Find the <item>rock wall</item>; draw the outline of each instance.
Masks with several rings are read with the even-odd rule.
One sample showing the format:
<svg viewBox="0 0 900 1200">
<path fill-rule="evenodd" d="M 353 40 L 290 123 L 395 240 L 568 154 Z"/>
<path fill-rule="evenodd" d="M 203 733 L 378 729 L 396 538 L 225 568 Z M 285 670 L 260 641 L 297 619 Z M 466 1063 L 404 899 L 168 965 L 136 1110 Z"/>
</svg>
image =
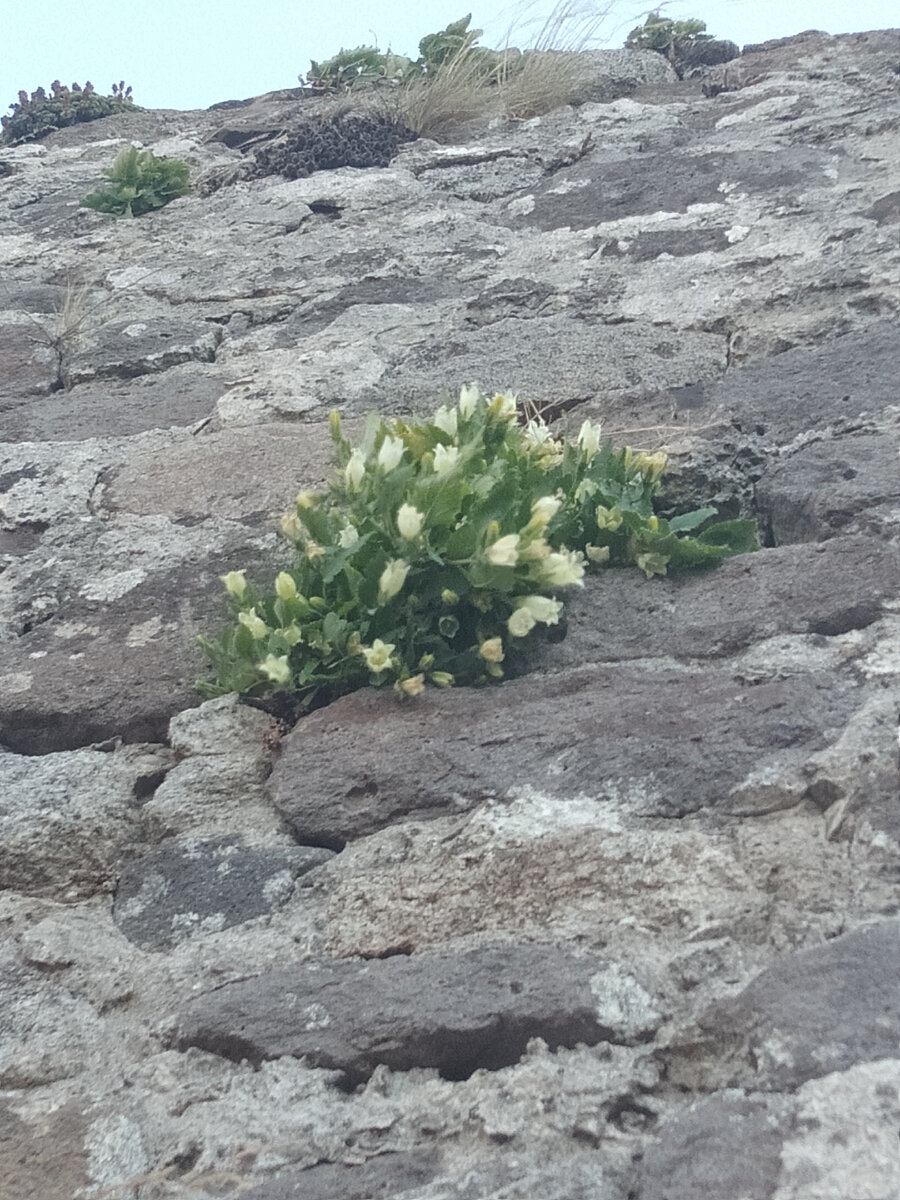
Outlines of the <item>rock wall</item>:
<svg viewBox="0 0 900 1200">
<path fill-rule="evenodd" d="M 76 206 L 128 139 L 189 160 L 196 176 L 220 181 L 241 166 L 241 144 L 298 120 L 305 102 L 289 96 L 203 113 L 154 112 L 115 117 L 0 153 L 0 612 L 0 1194 L 15 1200 L 139 1200 L 236 1195 L 252 1200 L 747 1200 L 886 1200 L 900 1193 L 900 778 L 897 741 L 900 694 L 900 30 L 832 38 L 816 32 L 755 48 L 700 84 L 661 77 L 621 96 L 523 122 L 473 126 L 457 144 L 408 143 L 387 167 L 237 181 L 135 221 L 116 221 Z M 648 581 L 612 571 L 591 579 L 571 605 L 567 640 L 547 649 L 534 674 L 491 690 L 428 694 L 403 707 L 382 693 L 357 692 L 282 732 L 268 716 L 229 697 L 198 706 L 196 635 L 221 619 L 219 574 L 241 566 L 272 573 L 284 558 L 273 529 L 298 487 L 315 485 L 329 469 L 326 412 L 421 412 L 473 378 L 673 454 L 670 496 L 758 518 L 764 548 L 708 574 Z"/>
</svg>

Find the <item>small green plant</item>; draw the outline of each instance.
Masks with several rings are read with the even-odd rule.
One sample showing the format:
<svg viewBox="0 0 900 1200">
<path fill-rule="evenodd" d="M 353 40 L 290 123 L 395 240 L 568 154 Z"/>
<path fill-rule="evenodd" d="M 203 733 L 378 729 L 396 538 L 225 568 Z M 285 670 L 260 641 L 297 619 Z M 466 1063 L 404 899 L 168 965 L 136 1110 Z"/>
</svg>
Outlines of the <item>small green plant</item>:
<svg viewBox="0 0 900 1200">
<path fill-rule="evenodd" d="M 55 130 L 78 123 L 88 122 L 123 111 L 141 111 L 133 105 L 131 86 L 126 87 L 124 81 L 112 85 L 112 95 L 103 96 L 96 92 L 89 81 L 82 87 L 74 82 L 70 88 L 54 80 L 49 96 L 41 86 L 29 95 L 23 90 L 18 93 L 18 102 L 10 105 L 13 115 L 1 117 L 3 142 L 14 145 L 43 138 Z"/>
<path fill-rule="evenodd" d="M 433 78 L 440 70 L 465 57 L 471 67 L 477 60 L 482 75 L 489 75 L 496 67 L 500 56 L 493 51 L 475 45 L 483 31 L 468 29 L 471 18 L 470 14 L 456 22 L 452 22 L 442 31 L 425 36 L 419 43 L 419 58 L 414 61 L 408 57 L 366 45 L 350 50 L 341 49 L 338 54 L 321 63 L 312 61 L 305 82 L 314 88 L 342 92 L 363 90 L 385 85 L 398 86 L 419 78 Z"/>
<path fill-rule="evenodd" d="M 349 92 L 385 84 L 392 85 L 401 83 L 412 65 L 410 59 L 390 52 L 384 53 L 371 46 L 361 46 L 351 50 L 340 50 L 338 54 L 321 63 L 312 61 L 305 82 L 320 90 L 327 90 Z"/>
<path fill-rule="evenodd" d="M 354 447 L 343 435 L 337 413 L 330 420 L 341 469 L 323 494 L 301 492 L 281 528 L 296 552 L 293 562 L 276 576 L 273 590 L 255 587 L 239 569 L 222 576 L 234 620 L 218 639 L 200 641 L 216 672 L 216 680 L 197 685 L 207 697 L 236 691 L 255 698 L 274 696 L 304 709 L 363 686 L 392 684 L 401 694 L 416 695 L 426 686 L 477 685 L 523 671 L 535 641 L 560 619 L 565 591 L 582 583 L 585 571 L 632 564 L 649 578 L 676 568 L 706 565 L 757 546 L 752 521 L 711 522 L 716 510 L 706 507 L 668 520 L 654 514 L 653 501 L 667 457 L 601 444 L 600 426 L 585 422 L 574 440 L 556 436 L 539 417 L 519 424 L 516 398 L 510 394 L 485 395 L 467 386 L 456 404 L 443 404 L 428 422 L 413 424 L 370 416 L 361 445 Z"/>
<path fill-rule="evenodd" d="M 643 25 L 632 30 L 626 38 L 625 47 L 631 49 L 652 50 L 664 55 L 677 71 L 681 62 L 693 47 L 702 42 L 713 40 L 712 35 L 706 34 L 706 23 L 698 19 L 675 20 L 663 17 L 657 9 L 648 15 Z"/>
<path fill-rule="evenodd" d="M 110 186 L 100 188 L 84 197 L 80 205 L 102 212 L 123 216 L 139 216 L 164 206 L 189 191 L 189 165 L 181 160 L 155 156 L 152 151 L 132 146 L 119 153 L 112 166 L 103 172 L 110 181 Z"/>
</svg>

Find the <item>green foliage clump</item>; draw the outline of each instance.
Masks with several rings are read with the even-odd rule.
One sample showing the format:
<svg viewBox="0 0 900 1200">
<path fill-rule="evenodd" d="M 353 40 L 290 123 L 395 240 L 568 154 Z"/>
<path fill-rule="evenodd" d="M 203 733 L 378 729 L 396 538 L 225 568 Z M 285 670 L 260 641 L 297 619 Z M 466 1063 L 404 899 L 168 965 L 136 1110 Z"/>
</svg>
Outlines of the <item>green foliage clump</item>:
<svg viewBox="0 0 900 1200">
<path fill-rule="evenodd" d="M 697 19 L 675 20 L 663 17 L 658 10 L 648 15 L 643 26 L 636 27 L 627 36 L 625 46 L 630 49 L 652 50 L 662 54 L 673 63 L 681 56 L 687 47 L 701 41 L 712 40 L 711 35 L 704 33 L 707 27 L 705 22 Z"/>
<path fill-rule="evenodd" d="M 102 212 L 123 216 L 139 216 L 164 206 L 189 191 L 189 165 L 181 160 L 155 156 L 152 151 L 132 146 L 119 153 L 112 166 L 103 172 L 110 181 L 110 186 L 100 188 L 84 197 L 80 205 Z"/>
<path fill-rule="evenodd" d="M 712 522 L 716 510 L 706 507 L 668 520 L 654 514 L 653 502 L 666 461 L 665 453 L 637 453 L 601 442 L 600 426 L 585 422 L 574 440 L 558 437 L 538 417 L 519 424 L 516 398 L 510 394 L 485 395 L 467 386 L 456 404 L 443 404 L 428 422 L 413 424 L 370 416 L 361 445 L 354 447 L 343 435 L 337 413 L 330 420 L 341 468 L 323 494 L 301 492 L 281 528 L 295 551 L 293 562 L 276 576 L 273 590 L 251 584 L 242 570 L 222 576 L 234 620 L 218 639 L 200 641 L 216 672 L 215 681 L 197 685 L 207 697 L 235 691 L 305 708 L 364 686 L 392 684 L 401 694 L 416 695 L 426 686 L 478 685 L 524 670 L 533 643 L 559 622 L 567 590 L 582 583 L 586 571 L 634 564 L 649 578 L 672 569 L 712 564 L 757 546 L 752 521 Z"/>
<path fill-rule="evenodd" d="M 398 84 L 404 79 L 412 64 L 409 58 L 389 52 L 383 53 L 373 46 L 361 46 L 351 50 L 341 49 L 338 54 L 321 63 L 312 61 L 305 81 L 316 88 L 348 92 L 384 84 Z"/>
<path fill-rule="evenodd" d="M 316 88 L 345 92 L 362 90 L 385 85 L 395 87 L 423 78 L 432 78 L 440 71 L 465 59 L 469 69 L 477 62 L 484 75 L 495 71 L 502 56 L 476 44 L 483 30 L 469 30 L 470 14 L 448 25 L 444 30 L 426 36 L 419 42 L 419 56 L 416 60 L 371 46 L 360 46 L 351 50 L 341 49 L 338 54 L 322 63 L 312 61 L 305 82 Z"/>
<path fill-rule="evenodd" d="M 41 86 L 30 95 L 23 90 L 18 93 L 18 102 L 10 105 L 13 115 L 1 117 L 3 142 L 14 145 L 39 139 L 58 129 L 78 123 L 88 122 L 124 111 L 141 111 L 133 105 L 131 86 L 126 87 L 124 81 L 112 85 L 112 95 L 103 96 L 96 92 L 89 81 L 82 87 L 74 82 L 70 89 L 55 79 L 49 96 Z"/>
</svg>

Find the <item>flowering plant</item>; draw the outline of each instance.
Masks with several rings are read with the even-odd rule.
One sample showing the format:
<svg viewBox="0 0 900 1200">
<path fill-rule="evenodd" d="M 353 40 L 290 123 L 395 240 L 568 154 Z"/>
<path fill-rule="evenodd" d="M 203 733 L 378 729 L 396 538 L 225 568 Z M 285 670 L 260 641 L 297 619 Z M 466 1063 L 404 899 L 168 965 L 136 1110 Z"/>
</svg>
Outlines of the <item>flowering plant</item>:
<svg viewBox="0 0 900 1200">
<path fill-rule="evenodd" d="M 573 441 L 557 435 L 538 418 L 522 424 L 513 394 L 484 395 L 475 387 L 465 387 L 456 404 L 443 404 L 428 422 L 416 424 L 370 416 L 361 445 L 355 447 L 343 436 L 339 414 L 330 416 L 340 469 L 322 494 L 301 492 L 281 528 L 296 552 L 292 565 L 277 575 L 273 589 L 257 589 L 240 570 L 222 576 L 235 620 L 217 640 L 200 639 L 216 670 L 216 680 L 198 685 L 208 697 L 234 690 L 256 698 L 279 693 L 306 708 L 362 686 L 392 684 L 401 694 L 416 695 L 427 685 L 479 684 L 523 670 L 532 644 L 559 623 L 566 589 L 581 585 L 586 571 L 633 563 L 649 578 L 673 568 L 710 564 L 756 546 L 752 521 L 710 522 L 716 511 L 708 507 L 667 520 L 654 514 L 653 501 L 667 456 L 614 448 L 588 420 Z"/>
</svg>

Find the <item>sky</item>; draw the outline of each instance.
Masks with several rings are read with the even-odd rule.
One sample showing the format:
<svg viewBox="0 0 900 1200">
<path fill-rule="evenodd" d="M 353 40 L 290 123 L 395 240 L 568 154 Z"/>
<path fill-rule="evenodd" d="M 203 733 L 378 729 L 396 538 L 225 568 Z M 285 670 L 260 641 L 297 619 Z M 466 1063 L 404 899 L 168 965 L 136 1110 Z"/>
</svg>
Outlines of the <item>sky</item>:
<svg viewBox="0 0 900 1200">
<path fill-rule="evenodd" d="M 6 112 L 20 89 L 47 88 L 57 78 L 67 84 L 91 80 L 98 91 L 108 93 L 113 81 L 126 80 L 137 104 L 151 108 L 191 109 L 295 86 L 312 59 L 325 60 L 342 48 L 367 44 L 416 57 L 419 39 L 464 16 L 473 4 L 472 26 L 484 29 L 483 46 L 533 46 L 554 7 L 554 0 L 533 0 L 515 4 L 470 0 L 379 0 L 378 4 L 356 0 L 312 4 L 307 0 L 90 0 L 44 0 L 40 3 L 8 0 L 7 17 L 0 17 L 0 111 Z M 833 34 L 900 27 L 900 4 L 893 0 L 725 0 L 672 0 L 662 12 L 674 18 L 696 17 L 706 21 L 708 34 L 746 44 L 817 28 Z M 578 41 L 593 27 L 593 45 L 618 47 L 651 6 L 638 0 L 566 0 L 574 14 L 566 27 Z"/>
</svg>

